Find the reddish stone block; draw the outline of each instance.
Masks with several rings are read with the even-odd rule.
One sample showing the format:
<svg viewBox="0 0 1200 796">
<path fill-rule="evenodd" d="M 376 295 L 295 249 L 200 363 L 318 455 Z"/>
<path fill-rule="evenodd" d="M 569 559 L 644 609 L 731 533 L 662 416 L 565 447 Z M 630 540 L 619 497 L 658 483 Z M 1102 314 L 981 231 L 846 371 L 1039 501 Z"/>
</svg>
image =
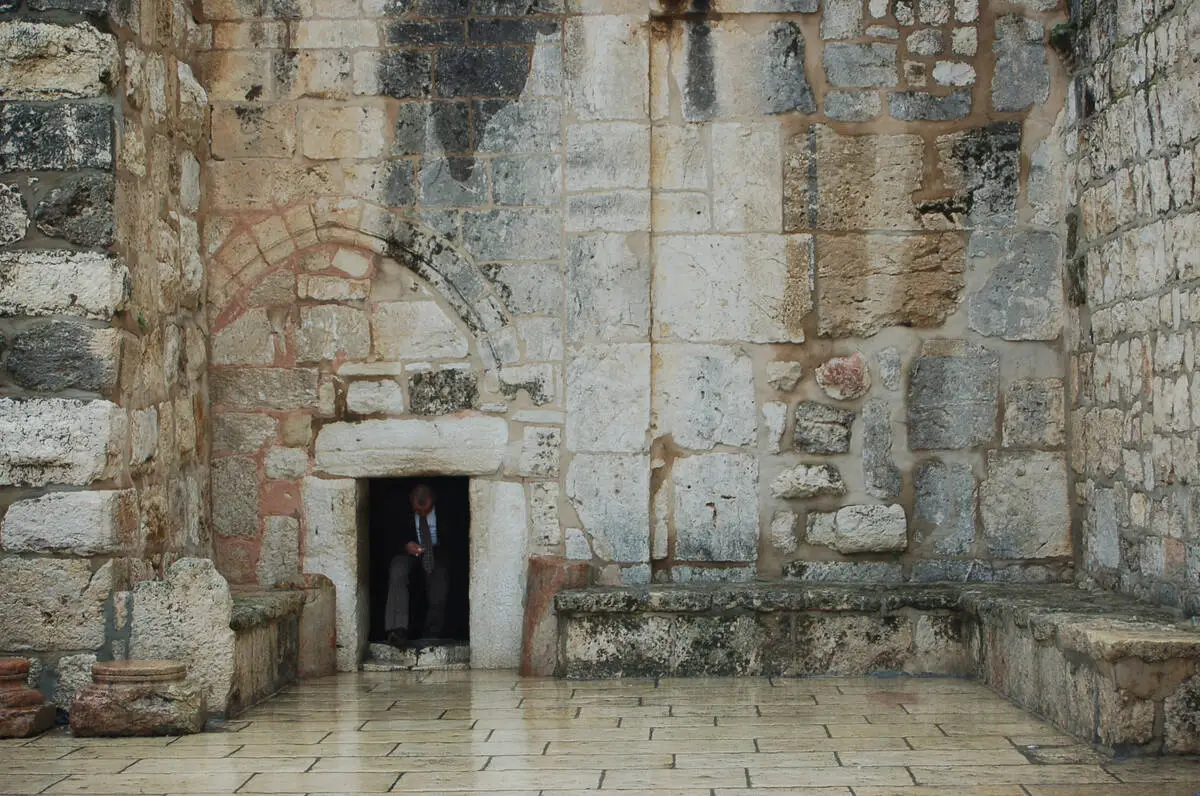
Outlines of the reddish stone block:
<svg viewBox="0 0 1200 796">
<path fill-rule="evenodd" d="M 26 682 L 30 666 L 28 660 L 21 658 L 0 658 L 0 738 L 23 738 L 38 734 L 53 726 L 55 717 L 54 706 L 45 704 L 40 692 L 27 687 Z"/>
<path fill-rule="evenodd" d="M 129 660 L 97 663 L 93 665 L 93 684 L 84 687 L 75 698 L 70 714 L 71 733 L 80 737 L 108 736 L 119 737 L 193 734 L 202 731 L 206 717 L 206 707 L 203 691 L 185 682 L 186 666 L 180 662 L 161 660 Z"/>
<path fill-rule="evenodd" d="M 529 563 L 520 673 L 524 676 L 549 676 L 555 674 L 557 663 L 557 617 L 553 610 L 554 598 L 558 590 L 588 586 L 590 581 L 590 563 L 581 561 L 569 561 L 558 557 L 542 556 L 532 558 Z"/>
</svg>

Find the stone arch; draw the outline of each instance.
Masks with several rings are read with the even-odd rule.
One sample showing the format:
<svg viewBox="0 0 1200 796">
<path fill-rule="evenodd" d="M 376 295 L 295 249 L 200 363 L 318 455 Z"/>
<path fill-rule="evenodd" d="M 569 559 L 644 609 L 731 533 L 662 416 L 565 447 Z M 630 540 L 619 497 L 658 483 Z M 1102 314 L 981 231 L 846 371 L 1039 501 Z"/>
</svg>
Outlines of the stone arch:
<svg viewBox="0 0 1200 796">
<path fill-rule="evenodd" d="M 500 339 L 511 335 L 512 315 L 500 290 L 469 255 L 440 233 L 379 205 L 359 200 L 320 199 L 283 210 L 244 216 L 240 224 L 230 230 L 209 261 L 209 298 L 211 319 L 226 314 L 240 298 L 261 282 L 273 269 L 300 250 L 324 243 L 339 243 L 362 248 L 394 260 L 424 281 L 450 306 L 475 337 L 485 370 L 495 370 L 502 364 L 498 351 Z"/>
</svg>

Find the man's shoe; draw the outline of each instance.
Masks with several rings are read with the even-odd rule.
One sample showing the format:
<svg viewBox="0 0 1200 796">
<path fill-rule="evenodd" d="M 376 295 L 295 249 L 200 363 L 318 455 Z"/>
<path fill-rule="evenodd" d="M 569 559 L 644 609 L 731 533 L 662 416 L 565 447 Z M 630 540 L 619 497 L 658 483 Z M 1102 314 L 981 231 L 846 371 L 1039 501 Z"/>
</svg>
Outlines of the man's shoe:
<svg viewBox="0 0 1200 796">
<path fill-rule="evenodd" d="M 406 630 L 393 630 L 388 632 L 386 640 L 387 644 L 401 650 L 408 649 L 409 643 Z"/>
</svg>

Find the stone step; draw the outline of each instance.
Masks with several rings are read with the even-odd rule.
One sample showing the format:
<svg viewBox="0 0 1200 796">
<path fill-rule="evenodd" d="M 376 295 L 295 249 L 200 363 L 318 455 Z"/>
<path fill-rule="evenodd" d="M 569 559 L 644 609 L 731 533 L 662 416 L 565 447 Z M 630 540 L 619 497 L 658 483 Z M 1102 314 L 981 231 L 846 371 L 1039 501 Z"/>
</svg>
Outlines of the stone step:
<svg viewBox="0 0 1200 796">
<path fill-rule="evenodd" d="M 367 658 L 362 667 L 362 671 L 448 670 L 464 670 L 469 668 L 470 656 L 470 647 L 468 643 L 432 644 L 424 647 L 418 639 L 410 648 L 401 650 L 386 644 L 376 643 L 369 644 Z"/>
</svg>

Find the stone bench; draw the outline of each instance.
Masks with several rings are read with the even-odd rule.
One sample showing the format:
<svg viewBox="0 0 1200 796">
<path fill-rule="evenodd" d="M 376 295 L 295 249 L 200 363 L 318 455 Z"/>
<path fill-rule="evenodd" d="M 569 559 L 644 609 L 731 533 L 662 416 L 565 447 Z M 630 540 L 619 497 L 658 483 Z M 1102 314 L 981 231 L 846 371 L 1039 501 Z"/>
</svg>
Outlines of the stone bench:
<svg viewBox="0 0 1200 796">
<path fill-rule="evenodd" d="M 746 583 L 725 585 L 592 588 L 562 591 L 554 599 L 559 621 L 559 673 L 576 679 L 630 676 L 845 675 L 896 673 L 974 677 L 1082 739 L 1125 754 L 1200 753 L 1200 630 L 1178 622 L 1169 612 L 1110 593 L 1085 591 L 1068 584 L 1040 585 L 939 584 L 883 586 Z"/>
<path fill-rule="evenodd" d="M 237 591 L 233 593 L 230 627 L 234 632 L 234 654 L 233 677 L 226 712 L 230 718 L 268 697 L 297 678 L 322 676 L 334 673 L 334 598 L 332 585 L 325 577 L 299 579 L 294 587 L 255 591 Z"/>
</svg>

